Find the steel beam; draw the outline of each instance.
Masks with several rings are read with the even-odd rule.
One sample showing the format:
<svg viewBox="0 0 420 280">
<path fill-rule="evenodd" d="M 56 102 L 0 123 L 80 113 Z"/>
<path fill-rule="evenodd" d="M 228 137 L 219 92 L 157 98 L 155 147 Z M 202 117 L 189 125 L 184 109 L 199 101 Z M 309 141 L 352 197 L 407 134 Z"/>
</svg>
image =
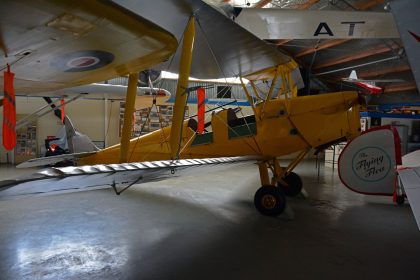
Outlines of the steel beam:
<svg viewBox="0 0 420 280">
<path fill-rule="evenodd" d="M 280 46 L 284 45 L 293 40 L 294 39 L 281 39 L 283 40 L 278 40 L 276 44 L 275 42 L 275 45 Z"/>
<path fill-rule="evenodd" d="M 326 61 L 317 65 L 315 65 L 314 69 L 319 69 L 328 67 L 349 62 L 356 60 L 361 59 L 380 54 L 383 54 L 399 48 L 399 46 L 395 45 L 394 45 L 390 47 L 386 46 L 383 46 L 367 50 L 354 54 L 337 58 L 335 59 Z"/>
<path fill-rule="evenodd" d="M 380 69 L 374 71 L 370 70 L 371 71 L 362 71 L 357 73 L 358 77 L 363 78 L 371 78 L 378 77 L 390 74 L 400 73 L 404 72 L 411 71 L 411 69 L 409 65 L 403 65 L 396 67 L 382 68 L 378 68 Z"/>
<path fill-rule="evenodd" d="M 392 93 L 406 91 L 416 91 L 417 89 L 417 87 L 415 83 L 413 82 L 409 83 L 405 83 L 396 85 L 388 86 L 390 87 L 385 87 L 384 92 L 385 93 Z"/>
<path fill-rule="evenodd" d="M 271 0 L 262 0 L 258 2 L 252 7 L 255 8 L 262 8 L 268 4 L 271 3 Z"/>
<path fill-rule="evenodd" d="M 311 7 L 320 1 L 321 0 L 309 0 L 305 3 L 299 4 L 294 7 L 296 9 L 300 9 L 305 10 Z"/>
<path fill-rule="evenodd" d="M 393 67 L 379 68 L 375 70 L 368 70 L 357 72 L 357 76 L 360 78 L 365 79 L 369 79 L 376 78 L 390 74 L 394 74 L 401 73 L 409 71 L 411 71 L 411 68 L 407 65 L 399 65 L 401 66 Z M 342 75 L 337 77 L 336 76 L 335 81 L 340 80 L 343 78 L 347 78 L 347 76 Z"/>
<path fill-rule="evenodd" d="M 401 58 L 399 55 L 395 55 L 397 56 L 394 56 L 378 60 L 372 61 L 365 63 L 354 65 L 342 68 L 332 70 L 324 72 L 319 73 L 319 72 L 315 74 L 315 76 L 319 76 L 333 73 L 348 70 L 353 70 L 356 68 L 358 68 L 370 65 L 384 62 L 392 60 L 400 59 Z"/>
<path fill-rule="evenodd" d="M 337 39 L 335 40 L 329 40 L 322 43 L 319 46 L 310 48 L 300 52 L 297 53 L 293 56 L 296 58 L 314 53 L 318 51 L 339 45 L 343 44 L 351 40 L 352 39 Z"/>
<path fill-rule="evenodd" d="M 377 6 L 377 5 L 385 3 L 385 0 L 363 0 L 365 1 L 360 1 L 354 4 L 353 3 L 353 7 L 357 9 L 358 10 L 366 10 L 373 7 Z"/>
</svg>

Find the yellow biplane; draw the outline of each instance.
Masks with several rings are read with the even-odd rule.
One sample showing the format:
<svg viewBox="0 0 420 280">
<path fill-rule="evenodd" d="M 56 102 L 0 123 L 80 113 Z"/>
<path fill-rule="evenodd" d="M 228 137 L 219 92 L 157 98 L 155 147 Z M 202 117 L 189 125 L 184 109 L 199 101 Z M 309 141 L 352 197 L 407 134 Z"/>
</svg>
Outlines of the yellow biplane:
<svg viewBox="0 0 420 280">
<path fill-rule="evenodd" d="M 277 215 L 283 212 L 286 204 L 285 195 L 297 195 L 302 187 L 301 179 L 292 171 L 311 149 L 321 149 L 339 141 L 352 139 L 360 133 L 357 92 L 340 92 L 311 96 L 297 97 L 298 66 L 293 60 L 257 38 L 202 1 L 106 1 L 6 1 L 0 3 L 3 50 L 8 56 L 5 60 L 16 74 L 16 91 L 39 92 L 101 81 L 116 76 L 129 75 L 122 137 L 120 144 L 101 150 L 92 150 L 79 153 L 29 161 L 23 166 L 30 166 L 74 159 L 78 167 L 48 168 L 26 178 L 1 183 L 3 188 L 24 190 L 36 183 L 41 188 L 49 188 L 63 182 L 69 187 L 112 185 L 118 194 L 117 186 L 165 179 L 180 175 L 197 166 L 213 167 L 250 160 L 257 161 L 262 185 L 253 197 L 256 208 L 264 215 Z M 170 71 L 180 73 L 176 93 L 172 126 L 130 140 L 138 72 L 161 64 Z M 212 113 L 207 132 L 197 134 L 197 121 L 183 118 L 188 90 L 188 80 L 190 76 L 202 78 L 239 77 L 254 114 L 247 116 L 238 116 L 232 108 Z M 296 154 L 289 165 L 281 166 L 278 156 Z M 13 13 L 29 13 L 30 8 L 32 14 L 20 22 Z M 260 90 L 257 85 L 261 81 L 270 85 L 267 91 Z M 35 32 L 39 33 L 38 37 L 28 37 Z M 245 86 L 244 79 L 248 80 L 250 86 Z"/>
</svg>

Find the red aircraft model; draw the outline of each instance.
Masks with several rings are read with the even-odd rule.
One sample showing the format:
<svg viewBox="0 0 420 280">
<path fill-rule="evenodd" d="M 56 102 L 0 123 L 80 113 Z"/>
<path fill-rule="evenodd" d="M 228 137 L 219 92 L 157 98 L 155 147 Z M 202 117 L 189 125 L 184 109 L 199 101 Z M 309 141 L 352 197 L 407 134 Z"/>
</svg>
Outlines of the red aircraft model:
<svg viewBox="0 0 420 280">
<path fill-rule="evenodd" d="M 358 78 L 355 70 L 352 70 L 350 75 L 348 78 L 344 78 L 343 81 L 353 83 L 362 88 L 366 90 L 367 90 L 370 95 L 377 95 L 383 92 L 384 91 L 384 87 L 376 86 L 376 83 L 394 83 L 403 82 L 403 80 L 399 79 L 384 79 L 368 80 L 360 79 Z"/>
</svg>

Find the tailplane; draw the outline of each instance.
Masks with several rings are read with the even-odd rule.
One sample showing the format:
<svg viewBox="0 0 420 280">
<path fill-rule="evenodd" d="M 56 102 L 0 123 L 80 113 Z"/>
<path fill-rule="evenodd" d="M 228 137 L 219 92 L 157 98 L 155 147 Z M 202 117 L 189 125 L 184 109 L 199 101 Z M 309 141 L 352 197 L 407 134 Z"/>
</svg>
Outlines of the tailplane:
<svg viewBox="0 0 420 280">
<path fill-rule="evenodd" d="M 358 78 L 355 70 L 352 70 L 350 75 L 349 78 L 350 79 L 355 80 L 359 79 Z"/>
<path fill-rule="evenodd" d="M 75 153 L 79 153 L 90 152 L 98 151 L 99 149 L 91 140 L 88 136 L 76 131 L 71 121 L 68 117 L 69 116 L 65 116 L 65 124 L 66 134 L 68 145 L 68 149 L 71 154 Z"/>
<path fill-rule="evenodd" d="M 69 153 L 39 158 L 31 159 L 16 166 L 19 168 L 38 167 L 38 166 L 53 165 L 60 164 L 64 162 L 72 164 L 77 164 L 77 162 L 80 158 L 92 155 L 96 153 L 99 149 L 91 140 L 88 136 L 76 131 L 70 119 L 65 115 L 65 127 L 67 144 Z"/>
</svg>

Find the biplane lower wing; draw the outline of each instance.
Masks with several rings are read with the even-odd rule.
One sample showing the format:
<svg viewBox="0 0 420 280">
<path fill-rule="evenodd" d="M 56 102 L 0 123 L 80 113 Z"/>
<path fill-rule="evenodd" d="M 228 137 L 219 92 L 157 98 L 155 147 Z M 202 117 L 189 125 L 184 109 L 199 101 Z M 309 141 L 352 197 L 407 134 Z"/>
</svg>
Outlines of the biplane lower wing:
<svg viewBox="0 0 420 280">
<path fill-rule="evenodd" d="M 94 151 L 92 152 L 85 152 L 69 154 L 65 154 L 53 156 L 37 158 L 31 159 L 22 163 L 16 166 L 19 168 L 26 168 L 43 166 L 48 165 L 53 165 L 60 162 L 67 161 L 76 161 L 81 158 L 84 157 L 95 154 L 96 152 Z"/>
<path fill-rule="evenodd" d="M 404 188 L 405 193 L 409 201 L 412 210 L 419 228 L 420 230 L 420 167 L 415 168 L 410 168 L 399 170 L 398 171 L 399 178 Z"/>
<path fill-rule="evenodd" d="M 8 180 L 0 182 L 0 200 L 49 193 L 57 193 L 78 190 L 101 188 L 112 186 L 118 194 L 117 188 L 131 186 L 132 184 L 159 181 L 171 178 L 194 174 L 195 175 L 205 172 L 211 172 L 219 170 L 226 167 L 226 164 L 240 164 L 255 161 L 255 158 L 245 157 L 222 157 L 220 158 L 190 159 L 171 161 L 156 161 L 118 164 L 108 164 L 90 165 L 75 167 L 63 167 L 59 168 L 53 167 L 41 170 L 27 177 L 13 180 Z"/>
<path fill-rule="evenodd" d="M 399 179 L 404 189 L 405 194 L 407 197 L 419 228 L 420 230 L 420 150 L 417 150 L 408 154 L 407 154 L 402 157 L 402 167 L 397 169 Z"/>
</svg>

